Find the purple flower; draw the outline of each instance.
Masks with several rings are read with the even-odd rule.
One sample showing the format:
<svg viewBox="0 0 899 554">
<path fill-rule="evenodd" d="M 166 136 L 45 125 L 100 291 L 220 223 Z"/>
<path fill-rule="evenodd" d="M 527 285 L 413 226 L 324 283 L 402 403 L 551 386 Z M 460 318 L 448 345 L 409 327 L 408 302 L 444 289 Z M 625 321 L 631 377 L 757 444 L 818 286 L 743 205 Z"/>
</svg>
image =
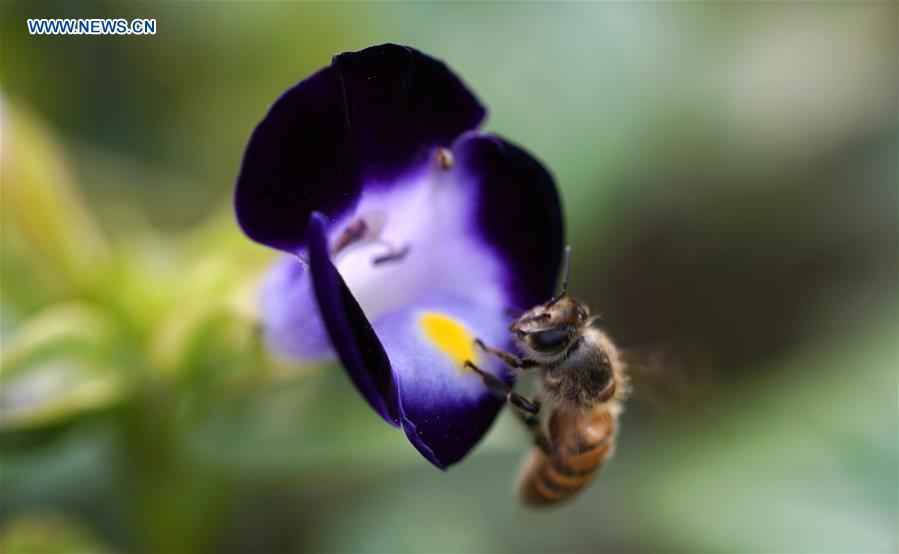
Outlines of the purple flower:
<svg viewBox="0 0 899 554">
<path fill-rule="evenodd" d="M 386 421 L 403 429 L 414 447 L 441 469 L 461 459 L 486 432 L 501 407 L 475 373 L 462 367 L 467 358 L 510 383 L 513 378 L 498 361 L 484 356 L 472 343 L 476 337 L 496 346 L 508 346 L 509 307 L 529 307 L 550 297 L 561 257 L 563 239 L 560 207 L 553 180 L 540 163 L 516 146 L 492 134 L 476 131 L 487 112 L 467 88 L 443 63 L 408 47 L 386 44 L 335 56 L 331 64 L 283 93 L 251 135 L 237 182 L 235 205 L 239 223 L 249 238 L 290 254 L 276 263 L 263 286 L 262 311 L 267 340 L 273 349 L 295 358 L 318 361 L 339 358 L 359 392 Z"/>
</svg>

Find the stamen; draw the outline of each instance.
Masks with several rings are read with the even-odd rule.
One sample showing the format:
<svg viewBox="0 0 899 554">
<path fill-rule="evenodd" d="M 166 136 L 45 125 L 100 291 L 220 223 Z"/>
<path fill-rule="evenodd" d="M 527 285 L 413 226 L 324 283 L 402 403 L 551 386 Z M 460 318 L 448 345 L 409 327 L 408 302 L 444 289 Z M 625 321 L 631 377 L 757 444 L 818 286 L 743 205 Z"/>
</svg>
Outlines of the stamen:
<svg viewBox="0 0 899 554">
<path fill-rule="evenodd" d="M 407 244 L 398 249 L 391 244 L 380 239 L 378 242 L 387 246 L 389 251 L 385 254 L 375 257 L 372 261 L 373 265 L 380 265 L 384 263 L 402 260 L 410 251 L 410 246 Z"/>
<path fill-rule="evenodd" d="M 358 218 L 350 223 L 338 237 L 331 249 L 332 255 L 338 253 L 348 246 L 361 240 L 365 235 L 369 228 L 364 218 Z"/>
<path fill-rule="evenodd" d="M 363 243 L 375 241 L 379 241 L 387 221 L 387 215 L 385 212 L 376 210 L 359 215 L 352 220 L 344 229 L 334 242 L 331 248 L 331 255 L 335 256 L 342 253 L 351 247 Z"/>
<path fill-rule="evenodd" d="M 443 170 L 448 170 L 452 168 L 454 164 L 454 158 L 452 152 L 446 148 L 441 147 L 436 149 L 435 154 L 436 159 L 438 167 Z"/>
</svg>

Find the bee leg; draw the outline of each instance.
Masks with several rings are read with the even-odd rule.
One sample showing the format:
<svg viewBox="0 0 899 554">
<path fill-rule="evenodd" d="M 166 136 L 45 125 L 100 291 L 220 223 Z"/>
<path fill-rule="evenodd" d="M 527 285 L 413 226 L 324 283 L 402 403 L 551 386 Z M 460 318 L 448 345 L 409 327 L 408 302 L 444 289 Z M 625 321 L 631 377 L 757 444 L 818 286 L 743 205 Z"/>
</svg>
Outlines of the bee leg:
<svg viewBox="0 0 899 554">
<path fill-rule="evenodd" d="M 517 393 L 505 382 L 493 375 L 484 371 L 469 360 L 464 365 L 474 371 L 480 376 L 491 395 L 500 400 L 507 401 L 512 405 L 517 416 L 533 435 L 535 445 L 549 456 L 553 450 L 551 444 L 540 424 L 539 414 L 541 404 L 537 396 L 529 399 Z"/>
<path fill-rule="evenodd" d="M 516 397 L 520 397 L 508 384 L 499 378 L 491 374 L 484 371 L 469 360 L 465 361 L 464 366 L 472 370 L 480 376 L 490 394 L 499 400 L 511 402 L 514 406 L 518 407 L 516 400 L 512 400 L 513 395 Z M 538 413 L 540 407 L 531 407 L 534 414 Z M 521 397 L 526 403 L 528 400 Z M 528 405 L 522 402 L 523 407 Z M 526 410 L 528 408 L 519 408 Z"/>
<path fill-rule="evenodd" d="M 522 417 L 531 418 L 536 418 L 540 410 L 540 405 L 539 401 L 535 399 L 531 400 L 515 392 L 510 385 L 497 377 L 483 370 L 470 361 L 466 361 L 464 365 L 477 373 L 482 379 L 491 395 L 500 400 L 506 401 L 510 403 Z"/>
<path fill-rule="evenodd" d="M 498 357 L 509 367 L 513 369 L 522 369 L 526 370 L 537 366 L 537 363 L 532 360 L 519 358 L 513 354 L 506 352 L 496 348 L 486 346 L 481 339 L 475 339 L 475 344 L 486 352 Z"/>
<path fill-rule="evenodd" d="M 533 435 L 534 444 L 547 456 L 553 456 L 555 451 L 545 431 L 540 425 L 539 411 L 541 404 L 537 395 L 529 399 L 515 393 L 511 393 L 508 399 L 511 404 L 516 408 L 515 412 L 520 420 Z"/>
</svg>

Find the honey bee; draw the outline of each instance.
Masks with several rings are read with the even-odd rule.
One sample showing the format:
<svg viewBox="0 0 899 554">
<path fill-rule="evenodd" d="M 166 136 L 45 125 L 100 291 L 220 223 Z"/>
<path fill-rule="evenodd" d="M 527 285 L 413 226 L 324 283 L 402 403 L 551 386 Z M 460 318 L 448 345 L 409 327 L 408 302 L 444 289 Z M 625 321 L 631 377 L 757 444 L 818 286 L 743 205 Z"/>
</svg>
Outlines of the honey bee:
<svg viewBox="0 0 899 554">
<path fill-rule="evenodd" d="M 519 497 L 526 505 L 553 505 L 567 500 L 585 487 L 613 454 L 619 417 L 629 390 L 625 364 L 615 345 L 605 333 L 594 326 L 597 316 L 592 315 L 588 306 L 567 296 L 571 248 L 566 246 L 564 272 L 560 294 L 547 302 L 527 310 L 510 325 L 509 329 L 522 357 L 488 346 L 478 339 L 474 342 L 486 352 L 499 358 L 514 371 L 539 371 L 538 391 L 534 397 L 528 398 L 517 393 L 502 380 L 482 370 L 469 360 L 465 365 L 480 375 L 491 394 L 510 403 L 532 434 L 535 446 L 526 458 L 518 482 Z M 544 404 L 549 410 L 548 422 L 545 426 L 539 417 Z"/>
</svg>

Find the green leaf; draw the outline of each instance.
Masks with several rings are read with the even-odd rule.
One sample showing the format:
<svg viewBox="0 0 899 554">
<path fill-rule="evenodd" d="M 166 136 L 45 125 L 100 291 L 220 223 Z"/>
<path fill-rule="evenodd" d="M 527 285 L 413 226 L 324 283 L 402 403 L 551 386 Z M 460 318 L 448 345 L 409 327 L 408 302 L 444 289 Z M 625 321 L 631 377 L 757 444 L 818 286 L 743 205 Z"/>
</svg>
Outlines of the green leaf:
<svg viewBox="0 0 899 554">
<path fill-rule="evenodd" d="M 47 266 L 70 285 L 83 283 L 106 256 L 106 243 L 92 215 L 82 200 L 73 175 L 51 133 L 27 110 L 3 97 L 2 123 L 4 142 L 0 157 L 3 167 L 2 196 L 3 233 L 13 232 L 29 246 L 31 262 Z"/>
<path fill-rule="evenodd" d="M 85 304 L 74 302 L 52 306 L 36 314 L 21 324 L 9 335 L 4 337 L 2 355 L 0 359 L 0 429 L 4 430 L 58 422 L 88 410 L 94 410 L 119 400 L 126 391 L 126 375 L 111 365 L 115 337 L 110 321 L 100 312 Z"/>
<path fill-rule="evenodd" d="M 92 531 L 77 521 L 63 514 L 46 511 L 36 511 L 17 516 L 4 526 L 0 541 L 0 550 L 8 554 L 42 554 L 91 553 L 98 554 L 111 551 L 109 547 L 103 544 Z"/>
</svg>

